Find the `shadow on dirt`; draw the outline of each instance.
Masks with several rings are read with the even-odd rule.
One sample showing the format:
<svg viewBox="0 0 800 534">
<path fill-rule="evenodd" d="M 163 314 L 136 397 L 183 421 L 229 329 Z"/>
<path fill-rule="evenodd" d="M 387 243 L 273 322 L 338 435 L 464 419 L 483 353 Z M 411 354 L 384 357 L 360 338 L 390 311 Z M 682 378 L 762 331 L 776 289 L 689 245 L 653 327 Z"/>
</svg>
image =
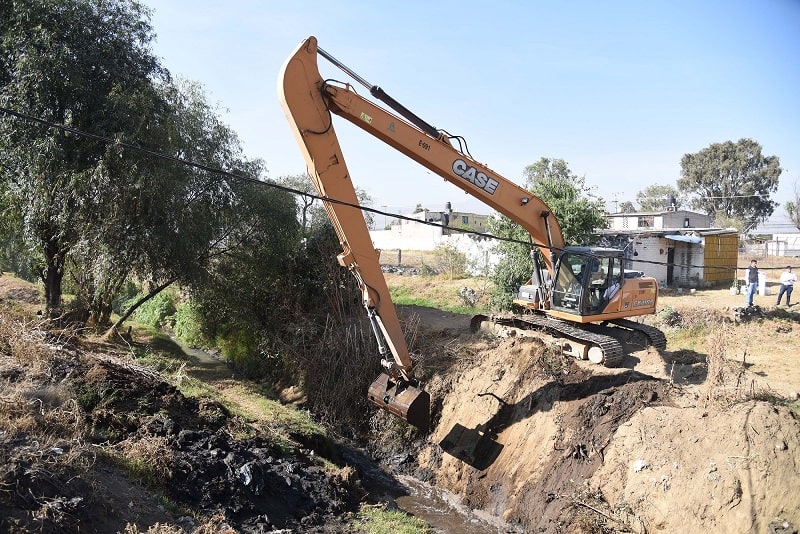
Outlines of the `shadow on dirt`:
<svg viewBox="0 0 800 534">
<path fill-rule="evenodd" d="M 682 349 L 675 351 L 662 351 L 660 354 L 664 367 L 664 375 L 670 377 L 671 380 L 680 385 L 699 385 L 706 381 L 708 374 L 707 355 L 690 349 Z"/>
<path fill-rule="evenodd" d="M 498 402 L 498 409 L 489 420 L 473 429 L 467 428 L 457 422 L 439 445 L 444 452 L 481 471 L 491 466 L 502 452 L 503 444 L 497 441 L 499 434 L 513 425 L 539 412 L 550 411 L 556 402 L 566 402 L 578 400 L 586 400 L 596 395 L 604 393 L 608 394 L 616 388 L 626 387 L 639 382 L 660 382 L 652 377 L 631 370 L 612 375 L 596 375 L 584 380 L 568 384 L 552 381 L 514 403 L 510 403 L 491 393 L 481 394 L 494 397 Z M 647 402 L 654 400 L 657 395 L 653 392 L 653 397 L 641 399 Z"/>
</svg>

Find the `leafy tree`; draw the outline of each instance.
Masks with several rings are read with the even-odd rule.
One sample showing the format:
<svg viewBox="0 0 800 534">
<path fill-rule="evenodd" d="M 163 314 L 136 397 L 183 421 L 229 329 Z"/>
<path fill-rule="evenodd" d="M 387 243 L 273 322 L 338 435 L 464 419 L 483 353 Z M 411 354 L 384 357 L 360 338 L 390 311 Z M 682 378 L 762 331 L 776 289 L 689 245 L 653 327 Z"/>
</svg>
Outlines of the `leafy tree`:
<svg viewBox="0 0 800 534">
<path fill-rule="evenodd" d="M 745 221 L 746 229 L 750 229 L 770 216 L 778 204 L 770 200 L 770 194 L 776 191 L 782 171 L 778 156 L 764 156 L 760 144 L 750 139 L 741 139 L 735 143 L 731 141 L 713 144 L 697 153 L 684 155 L 681 160 L 681 177 L 678 181 L 678 187 L 682 190 L 696 195 L 692 200 L 692 207 L 703 210 L 715 220 L 720 216 L 730 219 L 739 219 Z"/>
<path fill-rule="evenodd" d="M 296 216 L 294 198 L 289 194 L 257 184 L 234 185 L 237 194 L 230 208 L 225 210 L 228 225 L 202 278 L 193 281 L 190 291 L 193 309 L 201 318 L 205 335 L 209 339 L 224 340 L 225 353 L 242 369 L 256 374 L 262 365 L 270 366 L 270 361 L 263 356 L 276 353 L 276 347 L 286 325 L 283 321 L 297 314 L 297 298 L 293 296 L 293 261 L 300 239 L 300 229 Z"/>
<path fill-rule="evenodd" d="M 561 227 L 565 243 L 589 245 L 596 242 L 595 230 L 605 227 L 605 205 L 602 199 L 596 197 L 585 185 L 585 179 L 572 173 L 563 159 L 542 158 L 524 169 L 525 187 L 541 199 L 548 205 Z M 495 249 L 500 258 L 492 274 L 495 289 L 492 295 L 492 305 L 499 308 L 509 308 L 511 303 L 512 292 L 530 278 L 532 270 L 531 254 L 530 247 L 517 243 L 500 241 Z M 520 226 L 504 216 L 489 219 L 489 230 L 493 235 L 526 242 L 531 238 Z"/>
<path fill-rule="evenodd" d="M 678 209 L 683 203 L 680 193 L 675 187 L 668 185 L 655 185 L 649 186 L 636 194 L 636 202 L 640 205 L 641 211 L 650 212 L 656 212 L 665 211 L 672 206 Z"/>
<path fill-rule="evenodd" d="M 150 102 L 152 81 L 165 75 L 149 48 L 151 37 L 147 8 L 131 0 L 30 0 L 2 3 L 0 19 L 0 105 L 48 121 L 104 136 L 147 141 L 147 124 L 137 120 L 141 115 L 136 105 L 142 101 Z M 78 243 L 95 207 L 91 199 L 101 196 L 111 175 L 103 171 L 111 149 L 103 141 L 83 139 L 69 132 L 5 116 L 0 119 L 0 147 L 4 155 L 0 169 L 2 193 L 12 207 L 11 213 L 22 217 L 18 221 L 25 242 L 42 256 L 40 275 L 44 284 L 46 306 L 52 309 L 60 304 L 62 282 L 68 255 Z"/>
<path fill-rule="evenodd" d="M 785 209 L 791 220 L 794 225 L 800 230 L 800 182 L 796 181 L 794 187 L 794 198 L 792 201 L 788 201 L 785 205 Z"/>
<path fill-rule="evenodd" d="M 305 237 L 319 230 L 324 225 L 329 224 L 329 217 L 321 201 L 307 196 L 297 195 L 297 210 L 303 232 Z M 315 195 L 319 194 L 308 175 L 298 174 L 285 176 L 278 179 L 279 184 L 295 190 Z M 356 187 L 356 195 L 360 206 L 371 207 L 374 199 L 363 189 Z M 371 228 L 374 221 L 374 214 L 362 211 L 366 224 Z"/>
<path fill-rule="evenodd" d="M 221 122 L 217 108 L 210 106 L 200 85 L 192 82 L 183 82 L 177 85 L 170 84 L 160 88 L 170 112 L 164 122 L 169 138 L 162 141 L 159 151 L 169 156 L 203 164 L 204 168 L 151 158 L 140 163 L 150 170 L 147 182 L 133 199 L 126 203 L 127 208 L 113 226 L 131 229 L 127 239 L 113 239 L 105 243 L 115 256 L 125 259 L 114 266 L 122 279 L 133 274 L 150 288 L 144 301 L 177 281 L 190 285 L 204 276 L 215 257 L 226 252 L 231 245 L 227 238 L 245 214 L 234 213 L 238 209 L 240 181 L 209 169 L 216 169 L 256 180 L 265 170 L 261 161 L 248 162 L 242 157 L 240 143 L 235 134 Z M 119 325 L 143 301 L 138 301 L 125 312 L 115 326 Z"/>
<path fill-rule="evenodd" d="M 742 219 L 725 217 L 724 215 L 718 214 L 712 222 L 713 226 L 721 228 L 733 228 L 737 230 L 740 234 L 746 232 L 748 227 L 748 223 Z"/>
<path fill-rule="evenodd" d="M 297 195 L 297 210 L 304 236 L 309 235 L 312 231 L 312 226 L 319 221 L 322 225 L 328 220 L 324 208 L 320 202 L 309 196 Z M 307 175 L 301 174 L 282 176 L 278 181 L 280 184 L 295 190 L 313 194 L 317 194 L 316 190 Z"/>
<path fill-rule="evenodd" d="M 619 208 L 618 208 L 620 213 L 634 213 L 637 211 L 635 205 L 630 201 L 624 201 L 619 204 Z"/>
<path fill-rule="evenodd" d="M 514 292 L 522 284 L 530 278 L 533 270 L 530 247 L 517 242 L 507 241 L 498 241 L 494 248 L 495 253 L 499 259 L 492 270 L 490 276 L 493 287 L 491 294 L 491 306 L 497 309 L 510 309 Z M 489 233 L 495 236 L 522 242 L 529 241 L 530 237 L 524 229 L 507 217 L 497 214 L 490 217 L 487 222 L 487 228 Z"/>
<path fill-rule="evenodd" d="M 573 173 L 562 159 L 543 158 L 524 169 L 525 187 L 544 201 L 549 207 L 561 226 L 565 243 L 587 245 L 596 243 L 595 231 L 606 226 L 604 201 L 596 196 L 586 185 L 584 177 L 579 177 Z"/>
</svg>

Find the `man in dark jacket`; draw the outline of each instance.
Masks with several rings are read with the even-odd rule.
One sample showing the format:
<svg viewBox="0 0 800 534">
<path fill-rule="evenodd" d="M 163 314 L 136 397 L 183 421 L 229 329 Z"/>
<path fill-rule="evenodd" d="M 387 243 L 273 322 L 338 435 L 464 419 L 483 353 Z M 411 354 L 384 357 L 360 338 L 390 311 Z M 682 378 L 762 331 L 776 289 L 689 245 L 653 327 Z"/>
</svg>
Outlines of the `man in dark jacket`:
<svg viewBox="0 0 800 534">
<path fill-rule="evenodd" d="M 753 299 L 757 289 L 758 281 L 758 273 L 757 262 L 754 258 L 750 263 L 750 267 L 746 270 L 747 286 L 746 296 L 747 298 L 747 306 L 753 306 Z"/>
</svg>

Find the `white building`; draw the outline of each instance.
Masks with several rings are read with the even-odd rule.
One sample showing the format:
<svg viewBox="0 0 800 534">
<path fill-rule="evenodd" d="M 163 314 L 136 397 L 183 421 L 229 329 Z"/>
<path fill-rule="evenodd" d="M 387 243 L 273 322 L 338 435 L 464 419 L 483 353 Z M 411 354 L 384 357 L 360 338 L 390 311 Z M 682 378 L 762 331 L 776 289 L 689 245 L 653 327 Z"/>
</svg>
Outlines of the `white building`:
<svg viewBox="0 0 800 534">
<path fill-rule="evenodd" d="M 382 250 L 401 250 L 432 251 L 439 245 L 452 244 L 459 251 L 465 254 L 470 264 L 482 267 L 495 264 L 495 258 L 491 251 L 494 244 L 493 240 L 472 234 L 459 232 L 457 228 L 485 234 L 489 215 L 453 211 L 447 202 L 444 212 L 425 209 L 409 216 L 415 220 L 401 220 L 384 230 L 371 230 L 370 234 L 375 248 Z"/>
<path fill-rule="evenodd" d="M 772 216 L 766 221 L 751 232 L 753 236 L 758 236 L 763 239 L 763 243 L 765 247 L 765 254 L 768 256 L 791 256 L 796 257 L 800 256 L 800 231 L 785 213 L 779 213 Z"/>
<path fill-rule="evenodd" d="M 659 212 L 643 212 L 610 214 L 605 217 L 609 223 L 609 229 L 616 230 L 651 229 L 655 230 L 666 229 L 709 228 L 712 222 L 708 215 L 682 210 L 670 210 Z"/>
<path fill-rule="evenodd" d="M 738 256 L 738 232 L 734 229 L 710 228 L 710 216 L 684 210 L 669 210 L 664 212 L 624 213 L 608 215 L 609 228 L 600 232 L 607 245 L 625 250 L 626 256 L 630 263 L 627 268 L 642 271 L 647 275 L 656 278 L 662 287 L 701 287 L 730 284 L 735 278 Z"/>
<path fill-rule="evenodd" d="M 459 229 L 469 230 L 473 232 L 485 233 L 489 215 L 455 211 L 451 209 L 451 205 L 448 201 L 443 211 L 425 209 L 408 216 L 412 220 L 402 219 L 395 224 L 390 225 L 388 229 L 369 231 L 375 248 L 386 250 L 392 249 L 411 250 L 432 250 L 444 240 L 448 239 L 452 236 L 464 235 Z"/>
</svg>

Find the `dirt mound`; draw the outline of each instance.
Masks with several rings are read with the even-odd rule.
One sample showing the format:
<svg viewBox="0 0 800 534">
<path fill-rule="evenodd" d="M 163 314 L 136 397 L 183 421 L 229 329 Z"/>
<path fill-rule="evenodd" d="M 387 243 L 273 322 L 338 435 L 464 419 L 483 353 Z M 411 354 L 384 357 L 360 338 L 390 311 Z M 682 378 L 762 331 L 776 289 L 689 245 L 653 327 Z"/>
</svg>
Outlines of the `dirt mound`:
<svg viewBox="0 0 800 534">
<path fill-rule="evenodd" d="M 336 531 L 362 494 L 353 481 L 328 475 L 310 452 L 301 449 L 290 455 L 214 401 L 184 397 L 174 386 L 164 381 L 160 374 L 112 354 L 93 352 L 57 339 L 47 332 L 31 330 L 7 315 L 0 315 L 3 342 L 0 346 L 0 398 L 0 489 L 0 532 L 117 532 L 132 526 L 145 529 L 156 523 L 178 525 L 191 532 L 197 520 L 218 531 L 259 532 L 288 528 L 308 532 Z M 160 501 L 171 503 L 172 511 L 166 511 Z"/>
<path fill-rule="evenodd" d="M 800 491 L 800 425 L 791 410 L 758 400 L 723 404 L 708 399 L 706 384 L 709 373 L 706 355 L 684 350 L 673 353 L 648 349 L 630 353 L 621 369 L 608 369 L 563 357 L 551 345 L 526 337 L 471 339 L 464 337 L 428 349 L 431 366 L 446 359 L 450 366 L 440 365 L 426 386 L 435 400 L 434 429 L 413 455 L 417 462 L 407 467 L 416 477 L 458 494 L 465 505 L 499 516 L 521 532 L 696 531 L 700 530 L 793 532 L 800 524 L 800 511 L 796 498 Z M 737 371 L 743 384 L 748 382 L 743 365 Z"/>
<path fill-rule="evenodd" d="M 710 411 L 690 405 L 650 407 L 641 411 L 619 428 L 606 451 L 604 462 L 589 484 L 603 495 L 611 510 L 618 510 L 636 532 L 664 531 L 669 532 L 707 531 L 732 532 L 795 532 L 800 523 L 799 496 L 800 450 L 800 423 L 788 409 L 756 400 L 734 405 L 724 411 Z"/>
<path fill-rule="evenodd" d="M 37 288 L 34 284 L 26 282 L 17 278 L 0 273 L 0 301 L 5 300 L 33 305 L 41 303 L 41 297 Z"/>
</svg>

